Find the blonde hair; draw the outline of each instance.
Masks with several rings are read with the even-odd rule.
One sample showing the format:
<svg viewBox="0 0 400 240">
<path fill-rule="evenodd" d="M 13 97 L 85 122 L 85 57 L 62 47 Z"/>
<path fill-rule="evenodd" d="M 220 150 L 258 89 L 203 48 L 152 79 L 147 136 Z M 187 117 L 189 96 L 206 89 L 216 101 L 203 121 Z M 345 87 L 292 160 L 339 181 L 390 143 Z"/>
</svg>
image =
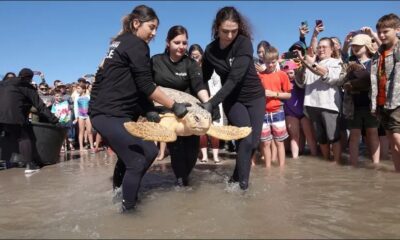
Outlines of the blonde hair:
<svg viewBox="0 0 400 240">
<path fill-rule="evenodd" d="M 265 62 L 272 60 L 278 60 L 279 58 L 279 53 L 277 49 L 276 48 L 272 46 L 268 46 L 265 50 L 264 61 Z"/>
</svg>

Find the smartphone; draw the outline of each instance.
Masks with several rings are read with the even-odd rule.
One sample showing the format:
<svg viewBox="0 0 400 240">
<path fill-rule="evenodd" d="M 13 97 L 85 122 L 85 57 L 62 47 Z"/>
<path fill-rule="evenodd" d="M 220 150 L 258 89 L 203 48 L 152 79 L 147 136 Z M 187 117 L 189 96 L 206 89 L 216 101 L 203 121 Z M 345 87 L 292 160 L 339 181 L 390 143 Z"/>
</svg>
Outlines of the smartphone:
<svg viewBox="0 0 400 240">
<path fill-rule="evenodd" d="M 360 30 L 355 30 L 357 31 L 351 31 L 351 35 L 354 36 L 358 34 L 364 33 Z"/>
<path fill-rule="evenodd" d="M 41 75 L 41 72 L 39 71 L 33 71 L 33 74 L 36 75 Z"/>
<path fill-rule="evenodd" d="M 323 26 L 323 21 L 319 19 L 314 22 L 316 22 L 316 26 L 320 25 Z"/>
<path fill-rule="evenodd" d="M 302 23 L 301 21 L 301 26 L 304 27 L 308 27 L 308 22 L 307 21 L 303 21 Z"/>
<path fill-rule="evenodd" d="M 264 63 L 263 60 L 255 57 L 253 57 L 253 60 L 255 64 L 263 64 Z"/>
<path fill-rule="evenodd" d="M 297 53 L 295 52 L 284 52 L 282 57 L 284 58 L 282 59 L 293 59 L 298 57 Z"/>
</svg>

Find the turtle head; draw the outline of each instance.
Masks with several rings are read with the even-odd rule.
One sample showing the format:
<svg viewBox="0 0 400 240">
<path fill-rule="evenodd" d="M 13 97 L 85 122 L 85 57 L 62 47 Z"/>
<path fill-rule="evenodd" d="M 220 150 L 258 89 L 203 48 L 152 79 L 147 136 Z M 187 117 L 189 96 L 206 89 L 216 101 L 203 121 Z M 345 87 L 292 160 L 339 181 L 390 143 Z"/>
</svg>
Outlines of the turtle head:
<svg viewBox="0 0 400 240">
<path fill-rule="evenodd" d="M 184 131 L 193 135 L 203 135 L 207 132 L 211 125 L 211 114 L 210 114 L 206 111 L 201 111 L 202 109 L 199 111 L 189 111 L 182 120 L 183 125 L 184 127 Z"/>
</svg>

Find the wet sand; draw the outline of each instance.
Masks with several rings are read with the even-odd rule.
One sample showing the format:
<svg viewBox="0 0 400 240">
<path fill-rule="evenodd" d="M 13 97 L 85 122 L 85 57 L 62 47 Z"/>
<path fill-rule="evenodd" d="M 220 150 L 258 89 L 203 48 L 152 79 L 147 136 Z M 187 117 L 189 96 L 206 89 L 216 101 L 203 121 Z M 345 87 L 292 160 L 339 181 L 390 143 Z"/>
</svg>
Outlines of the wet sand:
<svg viewBox="0 0 400 240">
<path fill-rule="evenodd" d="M 385 160 L 376 169 L 365 158 L 359 169 L 348 166 L 340 166 L 320 159 L 304 156 L 296 160 L 288 158 L 284 169 L 274 166 L 268 171 L 261 162 L 252 169 L 250 187 L 247 192 L 240 191 L 237 185 L 230 185 L 226 183 L 233 170 L 234 158 L 225 152 L 222 157 L 223 163 L 217 166 L 212 162 L 197 164 L 191 176 L 191 188 L 179 188 L 174 186 L 174 177 L 167 157 L 164 161 L 156 161 L 143 180 L 138 208 L 134 214 L 122 215 L 118 213 L 120 202 L 113 197 L 111 177 L 116 158 L 104 151 L 94 154 L 74 152 L 63 155 L 60 163 L 42 168 L 40 172 L 26 177 L 22 168 L 15 168 L 0 171 L 0 238 L 180 238 L 286 238 L 386 238 L 400 238 L 400 174 L 394 172 L 391 161 Z"/>
</svg>

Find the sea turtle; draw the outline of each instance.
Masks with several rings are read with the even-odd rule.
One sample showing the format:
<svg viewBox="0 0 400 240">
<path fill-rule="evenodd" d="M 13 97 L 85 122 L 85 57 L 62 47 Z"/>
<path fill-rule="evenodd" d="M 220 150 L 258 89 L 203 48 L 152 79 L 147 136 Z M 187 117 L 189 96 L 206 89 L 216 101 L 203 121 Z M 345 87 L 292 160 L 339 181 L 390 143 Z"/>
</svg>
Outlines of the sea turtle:
<svg viewBox="0 0 400 240">
<path fill-rule="evenodd" d="M 161 87 L 162 91 L 177 102 L 183 103 L 183 102 L 192 104 L 188 107 L 188 112 L 183 118 L 179 119 L 172 113 L 160 114 L 161 121 L 157 123 L 145 121 L 127 122 L 124 125 L 128 132 L 134 136 L 147 140 L 165 142 L 172 142 L 176 140 L 177 136 L 203 135 L 206 134 L 222 140 L 235 140 L 243 138 L 247 136 L 251 133 L 251 127 L 219 126 L 213 125 L 210 113 L 196 104 L 201 102 L 198 99 L 187 93 L 169 88 Z"/>
</svg>

